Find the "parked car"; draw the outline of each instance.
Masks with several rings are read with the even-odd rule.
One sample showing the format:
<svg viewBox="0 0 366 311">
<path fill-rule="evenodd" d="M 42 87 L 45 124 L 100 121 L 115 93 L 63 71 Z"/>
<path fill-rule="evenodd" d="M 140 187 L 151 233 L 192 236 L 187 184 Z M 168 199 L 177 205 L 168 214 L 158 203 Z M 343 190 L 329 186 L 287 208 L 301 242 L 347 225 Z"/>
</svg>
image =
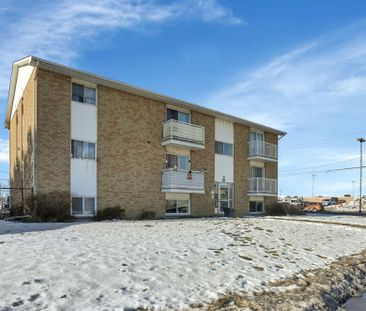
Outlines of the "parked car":
<svg viewBox="0 0 366 311">
<path fill-rule="evenodd" d="M 332 200 L 328 199 L 324 199 L 321 201 L 321 205 L 324 207 L 330 205 L 330 201 Z"/>
</svg>

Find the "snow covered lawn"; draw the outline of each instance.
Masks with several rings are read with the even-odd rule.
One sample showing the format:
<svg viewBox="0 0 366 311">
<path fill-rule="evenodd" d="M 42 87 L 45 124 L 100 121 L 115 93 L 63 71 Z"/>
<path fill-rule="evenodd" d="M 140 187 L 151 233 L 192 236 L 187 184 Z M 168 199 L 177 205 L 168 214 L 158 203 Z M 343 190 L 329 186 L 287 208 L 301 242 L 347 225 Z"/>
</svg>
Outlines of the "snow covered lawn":
<svg viewBox="0 0 366 311">
<path fill-rule="evenodd" d="M 127 221 L 92 223 L 52 224 L 25 224 L 0 221 L 0 310 L 56 309 L 61 310 L 96 310 L 109 309 L 120 310 L 142 306 L 158 309 L 183 309 L 192 304 L 212 302 L 224 293 L 257 290 L 270 281 L 289 276 L 302 270 L 323 266 L 340 256 L 359 252 L 366 247 L 366 230 L 342 226 L 263 218 L 223 219 L 199 219 L 147 221 Z"/>
</svg>

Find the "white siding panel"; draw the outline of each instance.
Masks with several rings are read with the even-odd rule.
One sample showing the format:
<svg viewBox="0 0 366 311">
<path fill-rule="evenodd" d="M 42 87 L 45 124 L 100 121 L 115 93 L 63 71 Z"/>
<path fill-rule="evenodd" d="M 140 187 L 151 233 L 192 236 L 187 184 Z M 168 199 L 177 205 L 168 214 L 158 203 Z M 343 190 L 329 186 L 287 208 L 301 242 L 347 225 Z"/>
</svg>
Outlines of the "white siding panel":
<svg viewBox="0 0 366 311">
<path fill-rule="evenodd" d="M 72 139 L 80 140 L 88 142 L 92 142 L 97 143 L 97 105 L 85 104 L 72 101 L 71 126 L 71 133 Z"/>
<path fill-rule="evenodd" d="M 13 98 L 11 117 L 12 118 L 15 112 L 21 98 L 22 98 L 24 91 L 25 87 L 26 87 L 31 76 L 34 68 L 33 66 L 28 65 L 19 68 L 17 82 L 14 95 L 14 100 Z"/>
<path fill-rule="evenodd" d="M 234 127 L 233 123 L 225 120 L 217 119 L 216 117 L 215 122 L 215 140 L 218 141 L 228 143 L 234 143 Z"/>
<path fill-rule="evenodd" d="M 233 177 L 233 173 L 234 169 L 233 170 L 234 165 L 233 161 L 233 157 L 222 155 L 215 154 L 215 181 L 222 181 L 224 176 L 225 176 L 225 181 L 233 183 L 234 181 Z"/>
<path fill-rule="evenodd" d="M 97 170 L 96 161 L 92 160 L 78 159 L 71 159 L 71 191 L 72 195 L 89 196 L 96 197 L 97 193 L 97 189 L 96 180 Z"/>
</svg>

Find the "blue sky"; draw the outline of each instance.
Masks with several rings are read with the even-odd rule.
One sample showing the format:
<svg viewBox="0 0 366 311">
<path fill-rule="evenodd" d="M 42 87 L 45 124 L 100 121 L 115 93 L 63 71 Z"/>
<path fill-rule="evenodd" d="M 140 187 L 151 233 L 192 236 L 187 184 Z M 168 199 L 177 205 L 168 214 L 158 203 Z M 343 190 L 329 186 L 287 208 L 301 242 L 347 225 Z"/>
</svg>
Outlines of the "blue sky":
<svg viewBox="0 0 366 311">
<path fill-rule="evenodd" d="M 358 181 L 359 171 L 324 173 L 325 169 L 358 166 L 359 147 L 355 137 L 366 136 L 366 7 L 366 1 L 338 0 L 269 1 L 188 0 L 174 1 L 142 0 L 70 1 L 22 1 L 0 0 L 0 103 L 1 119 L 4 120 L 11 64 L 15 60 L 31 54 L 119 80 L 285 130 L 289 133 L 280 142 L 280 170 L 279 187 L 282 194 L 311 195 L 311 171 L 315 171 L 315 194 L 330 195 L 352 193 L 352 180 Z M 8 132 L 4 128 L 0 132 L 0 171 L 8 171 Z M 0 173 L 1 181 L 8 178 L 6 173 Z"/>
</svg>

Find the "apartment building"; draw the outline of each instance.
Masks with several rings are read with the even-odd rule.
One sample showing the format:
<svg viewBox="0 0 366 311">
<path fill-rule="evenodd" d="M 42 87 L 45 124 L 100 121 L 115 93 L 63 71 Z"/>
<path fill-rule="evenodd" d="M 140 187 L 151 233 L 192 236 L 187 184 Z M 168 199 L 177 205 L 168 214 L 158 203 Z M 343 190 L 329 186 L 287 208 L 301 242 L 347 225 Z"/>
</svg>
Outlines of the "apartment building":
<svg viewBox="0 0 366 311">
<path fill-rule="evenodd" d="M 154 211 L 157 217 L 176 216 L 211 216 L 223 213 L 224 208 L 233 208 L 237 216 L 263 212 L 266 206 L 277 199 L 278 153 L 278 140 L 285 132 L 243 119 L 82 71 L 31 56 L 15 62 L 12 69 L 5 125 L 10 131 L 10 187 L 32 189 L 36 193 L 45 193 L 53 191 L 70 191 L 70 213 L 82 217 L 94 215 L 98 210 L 118 205 L 125 209 L 127 218 L 139 218 L 143 211 Z M 18 204 L 21 199 L 17 190 L 11 190 L 11 201 Z"/>
</svg>

